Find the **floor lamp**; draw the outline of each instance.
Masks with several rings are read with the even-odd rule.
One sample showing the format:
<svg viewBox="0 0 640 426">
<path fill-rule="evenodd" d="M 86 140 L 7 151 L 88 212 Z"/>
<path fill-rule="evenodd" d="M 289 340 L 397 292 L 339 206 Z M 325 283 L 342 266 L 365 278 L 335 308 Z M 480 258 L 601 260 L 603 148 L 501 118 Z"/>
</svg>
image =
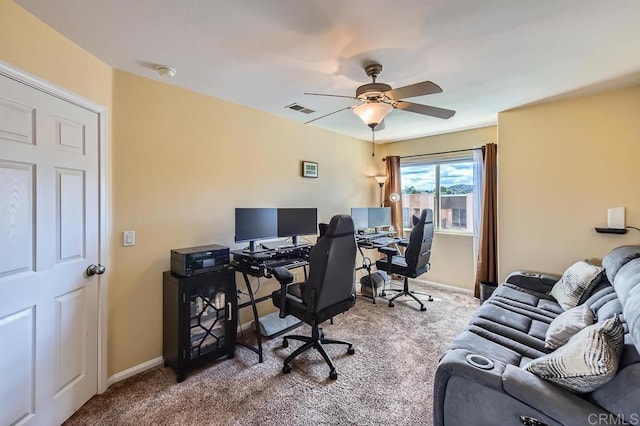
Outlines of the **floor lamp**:
<svg viewBox="0 0 640 426">
<path fill-rule="evenodd" d="M 382 175 L 378 176 L 374 176 L 374 178 L 379 185 L 380 189 L 380 207 L 383 207 L 383 187 L 386 180 L 386 176 Z"/>
</svg>

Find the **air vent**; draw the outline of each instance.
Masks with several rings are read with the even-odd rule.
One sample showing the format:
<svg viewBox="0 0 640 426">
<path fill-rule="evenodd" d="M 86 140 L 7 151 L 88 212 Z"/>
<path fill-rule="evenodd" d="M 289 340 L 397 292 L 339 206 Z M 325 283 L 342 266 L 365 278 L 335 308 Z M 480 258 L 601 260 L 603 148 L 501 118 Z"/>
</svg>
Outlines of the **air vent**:
<svg viewBox="0 0 640 426">
<path fill-rule="evenodd" d="M 284 108 L 288 108 L 305 114 L 310 114 L 315 112 L 314 110 L 307 108 L 296 103 L 294 103 L 292 104 L 288 105 Z"/>
</svg>

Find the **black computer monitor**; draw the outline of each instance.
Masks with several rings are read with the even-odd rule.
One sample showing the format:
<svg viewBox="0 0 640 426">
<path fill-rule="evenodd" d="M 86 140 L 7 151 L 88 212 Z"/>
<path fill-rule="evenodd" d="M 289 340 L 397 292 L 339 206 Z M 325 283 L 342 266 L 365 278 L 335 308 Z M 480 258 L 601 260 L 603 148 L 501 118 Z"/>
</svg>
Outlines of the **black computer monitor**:
<svg viewBox="0 0 640 426">
<path fill-rule="evenodd" d="M 317 227 L 317 208 L 277 208 L 277 229 L 278 237 L 292 237 L 292 241 L 294 245 L 297 245 L 297 237 L 300 235 L 315 235 Z"/>
<path fill-rule="evenodd" d="M 257 252 L 256 241 L 262 239 L 276 238 L 278 235 L 278 213 L 276 208 L 235 208 L 235 242 L 249 242 L 249 252 Z"/>
<path fill-rule="evenodd" d="M 391 226 L 391 207 L 378 207 L 376 208 L 368 208 L 368 228 L 377 228 Z"/>
<path fill-rule="evenodd" d="M 359 230 L 363 230 L 369 228 L 368 221 L 368 208 L 364 207 L 365 208 L 351 208 L 351 216 L 353 220 L 354 224 L 354 229 Z"/>
</svg>

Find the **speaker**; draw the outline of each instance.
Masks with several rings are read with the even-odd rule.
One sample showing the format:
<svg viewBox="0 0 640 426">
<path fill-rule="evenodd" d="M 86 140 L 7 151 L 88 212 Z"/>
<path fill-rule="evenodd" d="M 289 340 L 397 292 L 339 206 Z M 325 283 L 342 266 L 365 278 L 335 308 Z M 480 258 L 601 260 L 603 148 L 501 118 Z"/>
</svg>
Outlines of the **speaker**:
<svg viewBox="0 0 640 426">
<path fill-rule="evenodd" d="M 625 222 L 625 207 L 619 207 L 615 208 L 608 208 L 608 228 L 619 229 L 624 229 L 626 225 Z"/>
</svg>

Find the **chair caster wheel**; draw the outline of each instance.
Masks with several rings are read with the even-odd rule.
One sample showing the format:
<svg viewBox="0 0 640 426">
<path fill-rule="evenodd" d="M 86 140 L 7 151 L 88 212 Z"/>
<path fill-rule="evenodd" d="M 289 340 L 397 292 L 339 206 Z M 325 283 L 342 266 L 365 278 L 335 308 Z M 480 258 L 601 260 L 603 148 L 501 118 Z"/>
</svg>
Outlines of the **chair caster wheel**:
<svg viewBox="0 0 640 426">
<path fill-rule="evenodd" d="M 349 347 L 347 351 L 348 354 L 353 355 L 355 353 L 355 349 L 353 347 Z"/>
<path fill-rule="evenodd" d="M 393 302 L 389 302 L 388 306 L 390 307 L 394 307 L 395 306 Z"/>
<path fill-rule="evenodd" d="M 289 364 L 285 364 L 282 369 L 282 372 L 285 374 L 287 374 L 291 372 L 291 366 Z"/>
<path fill-rule="evenodd" d="M 288 341 L 287 339 L 283 339 L 282 347 L 284 348 L 288 348 L 289 344 L 288 345 Z"/>
<path fill-rule="evenodd" d="M 383 297 L 387 296 L 386 295 L 386 293 L 385 292 L 381 292 L 380 296 L 381 295 Z"/>
<path fill-rule="evenodd" d="M 427 310 L 426 307 L 422 306 L 421 305 L 420 311 L 426 311 Z"/>
<path fill-rule="evenodd" d="M 336 371 L 334 370 L 330 372 L 329 377 L 332 380 L 336 380 L 338 376 Z"/>
<path fill-rule="evenodd" d="M 433 297 L 431 296 L 429 296 L 428 301 L 432 301 L 430 302 L 434 301 Z"/>
<path fill-rule="evenodd" d="M 321 339 L 324 339 L 325 338 L 325 334 L 323 333 L 321 333 L 320 336 Z"/>
</svg>

